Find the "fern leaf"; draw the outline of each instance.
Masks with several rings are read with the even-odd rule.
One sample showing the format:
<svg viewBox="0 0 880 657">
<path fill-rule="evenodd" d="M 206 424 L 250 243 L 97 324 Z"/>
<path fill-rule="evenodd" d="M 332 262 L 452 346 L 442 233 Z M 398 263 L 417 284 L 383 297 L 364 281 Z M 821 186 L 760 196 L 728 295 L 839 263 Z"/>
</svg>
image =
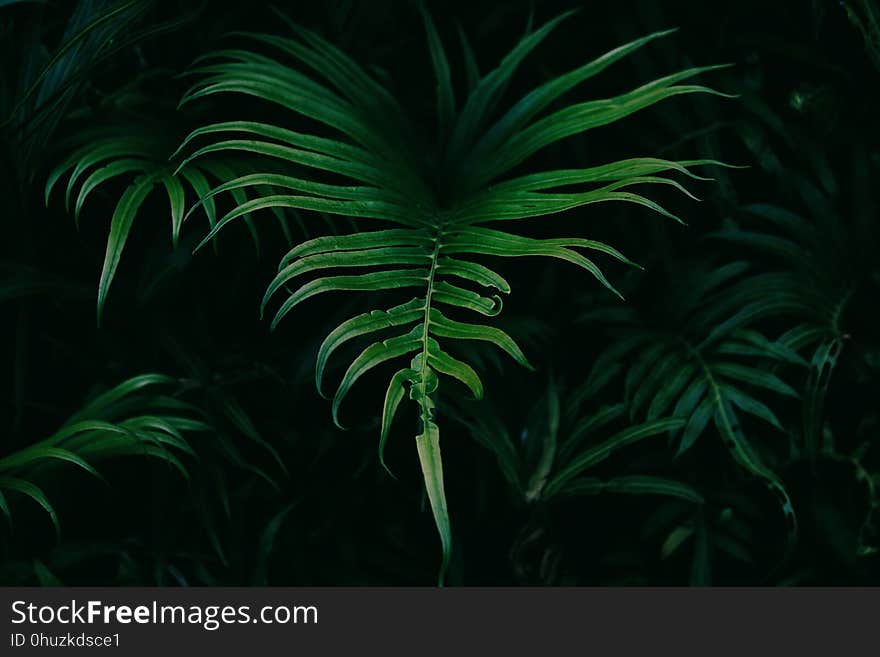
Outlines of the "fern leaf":
<svg viewBox="0 0 880 657">
<path fill-rule="evenodd" d="M 426 485 L 442 541 L 445 569 L 452 544 L 442 482 L 436 397 L 442 380 L 455 379 L 479 399 L 484 387 L 478 371 L 446 349 L 454 340 L 490 343 L 524 366 L 530 366 L 522 350 L 511 337 L 484 319 L 496 316 L 511 285 L 484 257 L 546 257 L 564 260 L 583 269 L 609 290 L 617 291 L 586 252 L 634 264 L 611 246 L 581 237 L 542 239 L 517 234 L 516 228 L 490 228 L 488 224 L 550 215 L 600 202 L 631 202 L 670 218 L 679 219 L 632 187 L 668 186 L 690 194 L 671 174 L 700 179 L 691 169 L 713 162 L 700 160 L 675 162 L 654 158 L 636 158 L 585 169 L 548 171 L 502 180 L 511 169 L 551 143 L 621 119 L 665 99 L 684 93 L 717 93 L 702 85 L 682 83 L 719 67 L 697 67 L 664 77 L 613 98 L 570 105 L 544 115 L 543 111 L 574 87 L 668 31 L 632 42 L 539 87 L 495 118 L 502 94 L 523 58 L 543 41 L 567 13 L 528 33 L 496 67 L 474 83 L 462 102 L 457 105 L 446 52 L 430 16 L 422 10 L 437 86 L 438 134 L 434 142 L 419 130 L 392 95 L 341 51 L 314 34 L 289 22 L 293 37 L 246 33 L 235 36 L 253 45 L 251 49 L 225 49 L 199 59 L 192 74 L 199 76 L 180 105 L 233 93 L 278 106 L 330 129 L 330 135 L 297 132 L 281 126 L 236 119 L 199 127 L 183 140 L 181 171 L 198 166 L 203 158 L 242 154 L 265 163 L 260 171 L 228 178 L 200 197 L 189 213 L 224 193 L 233 194 L 234 208 L 216 220 L 201 247 L 228 224 L 262 210 L 283 208 L 361 218 L 370 229 L 343 235 L 318 237 L 291 247 L 263 298 L 263 309 L 284 290 L 288 294 L 275 313 L 272 328 L 301 303 L 325 292 L 407 293 L 413 300 L 351 317 L 331 332 L 319 350 L 315 379 L 320 391 L 329 360 L 343 343 L 356 340 L 367 342 L 342 376 L 331 406 L 338 425 L 340 405 L 358 379 L 382 365 L 396 364 L 382 406 L 380 461 L 405 391 L 417 407 L 420 426 L 416 439 Z M 249 201 L 234 197 L 243 189 L 255 192 Z M 297 64 L 287 65 L 275 57 L 282 54 Z M 465 322 L 467 313 L 482 318 Z"/>
</svg>

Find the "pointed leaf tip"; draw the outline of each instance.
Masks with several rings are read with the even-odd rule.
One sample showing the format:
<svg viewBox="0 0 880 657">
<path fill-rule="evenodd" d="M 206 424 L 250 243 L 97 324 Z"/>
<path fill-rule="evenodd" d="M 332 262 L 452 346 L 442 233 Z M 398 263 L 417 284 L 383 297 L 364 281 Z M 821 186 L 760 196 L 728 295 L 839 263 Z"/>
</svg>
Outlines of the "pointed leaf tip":
<svg viewBox="0 0 880 657">
<path fill-rule="evenodd" d="M 452 538 L 443 481 L 442 462 L 439 445 L 439 430 L 435 422 L 429 421 L 423 432 L 416 437 L 417 447 L 425 484 L 436 526 L 440 535 L 442 548 L 442 557 L 440 569 L 438 575 L 438 586 L 443 586 L 450 558 L 452 546 Z"/>
</svg>

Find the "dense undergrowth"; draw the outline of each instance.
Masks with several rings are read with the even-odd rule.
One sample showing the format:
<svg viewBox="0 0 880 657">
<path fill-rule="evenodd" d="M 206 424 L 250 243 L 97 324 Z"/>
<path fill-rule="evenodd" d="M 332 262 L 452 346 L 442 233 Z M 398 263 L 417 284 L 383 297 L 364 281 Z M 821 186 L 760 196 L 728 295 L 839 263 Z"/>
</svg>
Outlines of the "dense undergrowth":
<svg viewBox="0 0 880 657">
<path fill-rule="evenodd" d="M 0 458 L 0 581 L 9 584 L 426 584 L 441 576 L 449 584 L 874 584 L 878 583 L 880 334 L 875 310 L 880 291 L 877 88 L 880 12 L 873 0 L 705 6 L 673 1 L 498 3 L 327 2 L 283 13 L 268 4 L 227 12 L 164 0 L 0 3 L 0 195 L 4 200 L 0 290 L 4 369 Z"/>
</svg>

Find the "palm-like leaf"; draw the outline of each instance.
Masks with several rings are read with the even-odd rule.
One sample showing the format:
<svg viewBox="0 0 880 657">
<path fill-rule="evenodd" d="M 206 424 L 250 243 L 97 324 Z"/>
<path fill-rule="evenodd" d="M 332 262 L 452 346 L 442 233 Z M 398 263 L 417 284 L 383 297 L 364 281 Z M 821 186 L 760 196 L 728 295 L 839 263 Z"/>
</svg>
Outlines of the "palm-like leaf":
<svg viewBox="0 0 880 657">
<path fill-rule="evenodd" d="M 92 464 L 103 459 L 124 456 L 145 456 L 160 459 L 176 469 L 186 478 L 190 475 L 175 453 L 194 453 L 183 434 L 190 432 L 207 430 L 208 426 L 196 418 L 195 408 L 169 393 L 178 385 L 174 379 L 159 374 L 145 374 L 127 380 L 96 397 L 77 412 L 52 436 L 0 458 L 0 509 L 11 522 L 11 513 L 4 492 L 20 493 L 36 501 L 49 514 L 57 533 L 60 529 L 57 514 L 44 492 L 32 479 L 39 470 L 53 463 L 65 462 L 74 465 L 99 478 L 99 474 Z"/>
<path fill-rule="evenodd" d="M 690 277 L 676 277 L 676 284 L 688 288 L 691 294 L 661 304 L 667 315 L 663 326 L 655 327 L 645 323 L 634 310 L 592 311 L 583 316 L 584 320 L 607 320 L 616 338 L 611 346 L 596 359 L 590 376 L 581 394 L 588 397 L 605 386 L 623 370 L 621 363 L 628 363 L 624 378 L 626 404 L 632 417 L 642 417 L 650 421 L 669 413 L 685 421 L 673 435 L 678 439 L 678 454 L 684 453 L 704 434 L 711 423 L 737 463 L 764 482 L 778 497 L 789 527 L 790 543 L 794 541 L 797 529 L 796 517 L 786 488 L 777 474 L 767 466 L 742 427 L 739 413 L 751 416 L 781 431 L 783 427 L 774 412 L 756 396 L 756 392 L 797 397 L 797 392 L 779 377 L 776 370 L 785 365 L 803 366 L 807 363 L 784 342 L 771 340 L 750 325 L 751 315 L 740 313 L 736 298 L 749 266 L 742 261 L 725 265 L 692 269 Z"/>
<path fill-rule="evenodd" d="M 555 384 L 550 384 L 546 393 L 533 407 L 528 424 L 516 432 L 518 439 L 513 438 L 504 422 L 499 419 L 504 414 L 479 409 L 458 418 L 479 443 L 494 453 L 503 476 L 517 497 L 526 502 L 547 501 L 560 497 L 613 493 L 641 495 L 651 494 L 683 499 L 696 504 L 704 503 L 701 494 L 690 485 L 665 476 L 637 471 L 605 478 L 600 477 L 599 466 L 625 448 L 681 428 L 685 424 L 683 419 L 664 417 L 638 423 L 629 422 L 624 404 L 605 405 L 587 412 L 584 406 L 585 399 L 581 389 L 574 389 L 561 397 Z"/>
<path fill-rule="evenodd" d="M 841 228 L 831 226 L 835 221 L 832 215 L 816 224 L 804 217 L 778 207 L 764 204 L 754 204 L 743 208 L 741 223 L 727 226 L 713 236 L 771 259 L 770 270 L 754 272 L 738 283 L 727 299 L 728 308 L 738 308 L 729 322 L 748 323 L 775 317 L 785 317 L 793 325 L 777 339 L 780 345 L 793 352 L 804 354 L 810 366 L 804 403 L 804 441 L 808 452 L 815 453 L 819 446 L 824 398 L 830 376 L 848 336 L 844 326 L 843 316 L 868 267 L 859 267 L 858 253 L 864 245 L 875 243 L 864 231 L 853 230 L 854 235 L 841 244 Z M 751 225 L 756 219 L 764 224 L 760 229 Z"/>
<path fill-rule="evenodd" d="M 867 336 L 859 335 L 849 318 L 859 313 L 859 303 L 874 297 L 870 278 L 877 275 L 876 246 L 880 240 L 876 218 L 877 201 L 872 184 L 877 172 L 868 148 L 862 142 L 851 147 L 851 171 L 846 181 L 836 179 L 828 153 L 809 135 L 788 124 L 758 97 L 747 93 L 743 100 L 755 118 L 738 126 L 744 144 L 752 151 L 759 166 L 775 177 L 779 193 L 788 200 L 784 207 L 776 202 L 748 204 L 710 236 L 749 254 L 752 260 L 763 263 L 737 284 L 727 296 L 727 309 L 737 309 L 730 321 L 751 323 L 760 319 L 783 319 L 791 326 L 777 341 L 804 356 L 811 365 L 805 392 L 803 430 L 804 450 L 814 458 L 819 448 L 824 401 L 831 375 L 846 344 L 860 345 Z M 782 163 L 798 161 L 798 166 L 787 166 Z"/>
<path fill-rule="evenodd" d="M 207 125 L 192 132 L 180 148 L 192 149 L 182 164 L 187 167 L 208 154 L 242 152 L 275 161 L 268 172 L 237 177 L 214 189 L 201 204 L 224 192 L 268 185 L 286 191 L 242 203 L 219 219 L 206 242 L 231 221 L 264 208 L 295 208 L 366 219 L 378 229 L 312 239 L 294 246 L 284 258 L 264 298 L 263 307 L 281 290 L 291 290 L 272 320 L 273 327 L 300 303 L 316 295 L 334 291 L 414 290 L 416 296 L 399 305 L 353 317 L 331 332 L 319 350 L 316 378 L 320 390 L 325 363 L 339 346 L 358 337 L 371 339 L 343 376 L 333 398 L 333 414 L 338 423 L 339 406 L 355 382 L 378 365 L 407 358 L 389 380 L 382 417 L 380 445 L 384 445 L 399 404 L 407 394 L 416 403 L 421 426 L 416 441 L 431 504 L 442 539 L 444 569 L 452 544 L 443 486 L 435 401 L 441 375 L 459 380 L 479 399 L 484 387 L 475 369 L 446 351 L 451 340 L 477 340 L 494 344 L 526 367 L 529 362 L 509 335 L 484 322 L 462 322 L 456 314 L 473 313 L 484 318 L 496 316 L 510 287 L 501 275 L 476 260 L 484 256 L 557 258 L 581 267 L 610 289 L 614 289 L 586 253 L 600 253 L 628 263 L 613 247 L 581 237 L 538 239 L 517 234 L 513 221 L 547 215 L 594 203 L 620 201 L 638 204 L 672 218 L 668 211 L 630 188 L 655 184 L 685 188 L 664 174 L 679 173 L 696 178 L 689 168 L 704 161 L 675 162 L 651 158 L 631 159 L 585 169 L 549 171 L 500 180 L 517 165 L 553 142 L 611 123 L 675 95 L 712 90 L 685 81 L 717 67 L 694 68 L 675 73 L 614 97 L 573 104 L 544 113 L 568 91 L 630 53 L 669 32 L 659 32 L 633 42 L 543 84 L 500 113 L 498 102 L 519 64 L 566 16 L 560 16 L 525 36 L 494 70 L 482 77 L 460 105 L 456 104 L 446 55 L 429 15 L 424 14 L 437 82 L 439 141 L 429 148 L 396 99 L 342 52 L 308 30 L 292 25 L 293 38 L 254 33 L 239 35 L 273 55 L 230 48 L 201 59 L 195 72 L 203 77 L 186 94 L 183 103 L 224 93 L 238 93 L 275 104 L 335 130 L 340 136 L 326 137 L 261 122 L 237 120 Z M 292 59 L 310 75 L 276 58 Z M 288 169 L 276 174 L 278 161 Z"/>
<path fill-rule="evenodd" d="M 147 198 L 156 190 L 164 190 L 169 203 L 172 245 L 177 246 L 185 216 L 187 188 L 198 198 L 206 196 L 211 189 L 211 180 L 226 180 L 247 170 L 240 162 L 208 159 L 189 165 L 178 171 L 176 166 L 168 161 L 168 156 L 173 150 L 173 142 L 162 125 L 146 121 L 136 124 L 122 122 L 79 134 L 77 147 L 51 171 L 45 186 L 45 199 L 48 204 L 52 190 L 66 177 L 65 204 L 69 211 L 72 204 L 75 220 L 78 225 L 85 202 L 95 190 L 120 178 L 128 183 L 116 204 L 111 220 L 104 261 L 98 287 L 97 314 L 100 323 L 104 307 L 132 226 Z M 216 224 L 216 210 L 213 202 L 209 198 L 203 204 L 204 212 L 211 227 Z M 246 217 L 253 240 L 259 249 L 259 240 L 250 218 Z M 243 190 L 235 190 L 235 200 L 241 204 L 248 199 Z M 282 225 L 287 232 L 285 217 L 279 216 Z"/>
<path fill-rule="evenodd" d="M 24 166 L 33 165 L 32 159 L 46 149 L 56 128 L 67 117 L 67 111 L 94 70 L 120 53 L 147 38 L 180 26 L 193 18 L 192 14 L 180 16 L 169 22 L 144 26 L 140 24 L 154 2 L 150 0 L 79 0 L 71 5 L 71 14 L 67 19 L 62 40 L 54 49 L 47 49 L 43 43 L 44 30 L 32 30 L 24 23 L 15 25 L 14 35 L 4 35 L 4 56 L 14 61 L 19 55 L 26 58 L 21 67 L 24 74 L 16 81 L 19 92 L 12 95 L 13 71 L 4 71 L 4 79 L 0 86 L 0 126 L 8 129 L 11 142 L 16 149 L 17 160 Z M 57 19 L 56 12 L 47 12 L 53 21 Z M 33 171 L 23 170 L 22 174 L 29 178 Z"/>
</svg>

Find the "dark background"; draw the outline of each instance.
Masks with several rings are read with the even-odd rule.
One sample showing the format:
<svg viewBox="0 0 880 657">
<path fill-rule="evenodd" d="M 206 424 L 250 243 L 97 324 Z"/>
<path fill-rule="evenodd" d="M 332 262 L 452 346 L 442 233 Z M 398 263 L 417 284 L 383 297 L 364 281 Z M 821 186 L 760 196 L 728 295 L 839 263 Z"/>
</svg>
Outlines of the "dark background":
<svg viewBox="0 0 880 657">
<path fill-rule="evenodd" d="M 391 436 L 386 458 L 398 481 L 381 469 L 375 456 L 383 379 L 378 375 L 356 388 L 343 411 L 347 432 L 333 427 L 329 405 L 313 389 L 314 356 L 319 342 L 340 319 L 366 308 L 360 300 L 318 299 L 272 332 L 259 315 L 259 301 L 287 244 L 271 218 L 260 222 L 260 254 L 241 225 L 222 234 L 217 256 L 208 249 L 189 255 L 205 229 L 190 223 L 177 250 L 170 248 L 166 198 L 151 196 L 135 225 L 100 327 L 95 323 L 94 298 L 114 197 L 110 187 L 91 200 L 78 232 L 58 196 L 45 209 L 41 190 L 47 173 L 65 153 L 65 138 L 82 129 L 75 116 L 63 119 L 51 139 L 25 162 L 12 141 L 4 141 L 0 253 L 8 279 L 33 271 L 54 285 L 0 298 L 0 451 L 12 452 L 49 435 L 91 395 L 132 375 L 155 370 L 195 382 L 186 393 L 239 453 L 232 459 L 206 434 L 192 440 L 200 460 L 188 459 L 189 482 L 163 464 L 130 458 L 100 465 L 109 486 L 69 467 L 46 468 L 38 479 L 62 521 L 59 541 L 43 511 L 30 500 L 9 495 L 15 525 L 0 523 L 0 582 L 129 585 L 407 585 L 433 583 L 439 555 L 436 531 L 424 503 L 410 420 L 404 417 Z M 853 214 L 856 190 L 875 186 L 878 163 L 877 87 L 880 61 L 850 15 L 863 4 L 819 0 L 710 2 L 624 0 L 613 2 L 428 2 L 450 52 L 454 79 L 462 79 L 456 25 L 469 36 L 484 73 L 525 33 L 531 12 L 536 25 L 571 7 L 580 9 L 525 61 L 507 94 L 514 99 L 538 83 L 637 36 L 676 25 L 681 29 L 569 94 L 579 100 L 617 93 L 687 65 L 730 63 L 735 66 L 710 77 L 713 88 L 742 94 L 739 100 L 683 97 L 543 151 L 527 166 L 575 167 L 631 156 L 708 157 L 750 166 L 694 188 L 702 203 L 660 196 L 690 224 L 685 228 L 630 207 L 590 206 L 557 218 L 563 230 L 609 241 L 648 270 L 635 276 L 621 267 L 607 266 L 609 277 L 627 287 L 629 302 L 645 308 L 688 287 L 682 271 L 714 254 L 738 256 L 734 249 L 701 239 L 747 203 L 771 202 L 798 212 L 809 208 L 789 179 L 810 169 L 810 153 L 823 153 L 839 184 L 833 205 L 842 218 Z M 664 557 L 665 534 L 650 533 L 659 508 L 657 497 L 604 495 L 533 504 L 512 497 L 491 454 L 473 440 L 465 424 L 447 421 L 442 437 L 447 491 L 457 546 L 449 583 L 467 585 L 562 584 L 877 584 L 880 580 L 870 491 L 846 459 L 778 465 L 799 507 L 803 532 L 795 552 L 786 556 L 777 503 L 746 477 L 736 478 L 725 451 L 704 437 L 698 450 L 673 466 L 720 499 L 734 486 L 749 508 L 748 560 L 713 552 L 709 576 L 695 579 L 694 551 L 686 544 Z M 518 261 L 502 265 L 514 290 L 504 314 L 529 337 L 523 346 L 538 372 L 528 373 L 507 362 L 482 368 L 488 396 L 480 411 L 462 411 L 451 398 L 441 414 L 488 413 L 518 436 L 552 379 L 571 386 L 585 379 L 605 339 L 601 328 L 575 320 L 592 304 L 612 302 L 593 282 L 561 263 Z M 143 83 L 145 116 L 174 124 L 174 106 L 190 81 L 177 76 L 199 55 L 223 45 L 222 34 L 235 28 L 284 33 L 268 2 L 186 4 L 161 0 L 140 19 L 144 26 L 188 16 L 187 22 L 129 46 L 94 70 L 69 107 L 89 106 L 146 70 L 156 74 Z M 301 2 L 284 9 L 292 19 L 321 33 L 387 82 L 414 116 L 432 121 L 434 83 L 420 16 L 412 2 Z M 867 442 L 864 468 L 876 473 L 878 373 L 877 285 L 857 293 L 845 320 L 857 347 L 844 352 L 829 390 L 824 417 L 846 455 Z M 59 43 L 72 8 L 62 1 L 0 8 L 4 34 L 31 35 L 51 49 Z M 27 58 L 9 46 L 3 51 L 2 75 L 18 79 Z M 613 467 L 664 460 L 663 451 L 635 452 Z M 800 422 L 797 406 L 777 411 L 787 428 Z M 783 123 L 778 131 L 750 99 L 757 98 Z M 252 435 L 275 447 L 287 472 Z M 311 235 L 322 232 L 319 219 L 305 216 Z M 762 435 L 774 450 L 785 436 Z"/>
</svg>

